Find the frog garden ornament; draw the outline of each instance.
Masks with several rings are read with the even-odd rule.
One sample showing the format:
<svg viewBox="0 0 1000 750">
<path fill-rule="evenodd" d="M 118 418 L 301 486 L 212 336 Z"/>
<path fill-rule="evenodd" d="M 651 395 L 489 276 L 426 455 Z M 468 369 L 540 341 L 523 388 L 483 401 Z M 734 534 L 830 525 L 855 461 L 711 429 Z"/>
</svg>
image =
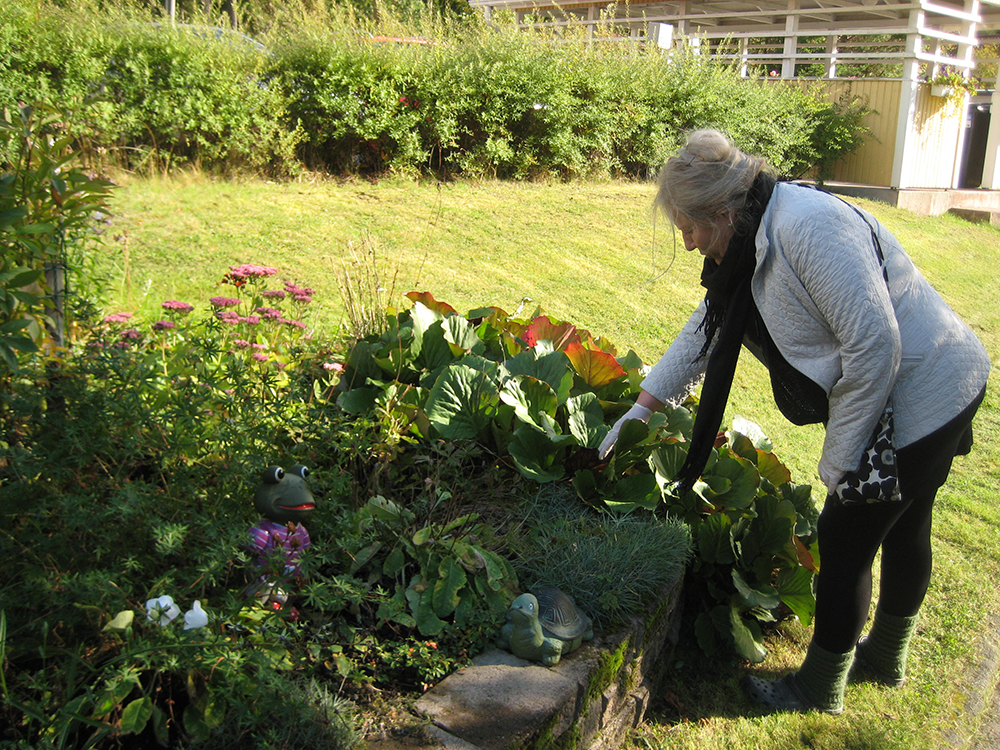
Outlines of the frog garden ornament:
<svg viewBox="0 0 1000 750">
<path fill-rule="evenodd" d="M 306 481 L 309 471 L 305 466 L 296 465 L 287 471 L 278 466 L 269 467 L 261 473 L 261 483 L 254 495 L 254 506 L 265 518 L 249 530 L 251 546 L 256 553 L 258 566 L 271 568 L 252 588 L 260 600 L 266 604 L 272 599 L 283 604 L 287 596 L 273 578 L 275 574 L 284 579 L 301 576 L 300 561 L 301 552 L 310 546 L 309 533 L 303 524 L 315 508 L 315 499 Z"/>
<path fill-rule="evenodd" d="M 568 654 L 578 648 L 582 642 L 593 638 L 592 621 L 578 608 L 570 597 L 556 587 L 540 587 L 533 592 L 522 594 L 513 601 L 507 612 L 507 622 L 503 627 L 497 643 L 502 648 L 525 660 L 539 662 L 546 666 L 555 666 L 564 654 Z"/>
</svg>

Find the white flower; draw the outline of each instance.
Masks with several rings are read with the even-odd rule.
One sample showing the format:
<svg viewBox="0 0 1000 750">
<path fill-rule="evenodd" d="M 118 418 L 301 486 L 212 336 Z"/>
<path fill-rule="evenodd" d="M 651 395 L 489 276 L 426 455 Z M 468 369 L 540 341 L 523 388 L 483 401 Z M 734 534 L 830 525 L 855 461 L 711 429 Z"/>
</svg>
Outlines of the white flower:
<svg viewBox="0 0 1000 750">
<path fill-rule="evenodd" d="M 192 609 L 188 611 L 184 614 L 184 630 L 196 629 L 206 626 L 208 622 L 208 616 L 204 609 L 202 609 L 199 600 L 195 600 Z"/>
<path fill-rule="evenodd" d="M 161 626 L 166 626 L 182 612 L 169 595 L 165 595 L 155 599 L 151 599 L 146 602 L 147 618 L 151 621 L 155 622 Z"/>
</svg>

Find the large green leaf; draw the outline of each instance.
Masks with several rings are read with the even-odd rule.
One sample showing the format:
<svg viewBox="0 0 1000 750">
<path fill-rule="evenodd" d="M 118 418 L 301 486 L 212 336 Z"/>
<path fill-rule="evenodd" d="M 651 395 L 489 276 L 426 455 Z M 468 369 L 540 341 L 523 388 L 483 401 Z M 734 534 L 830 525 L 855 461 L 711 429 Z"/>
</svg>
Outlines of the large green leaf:
<svg viewBox="0 0 1000 750">
<path fill-rule="evenodd" d="M 380 392 L 378 388 L 362 387 L 358 387 L 342 393 L 337 397 L 337 403 L 346 413 L 359 415 L 370 413 L 373 409 Z"/>
<path fill-rule="evenodd" d="M 535 349 L 529 349 L 507 360 L 504 364 L 504 369 L 508 377 L 514 377 L 518 375 L 524 375 L 533 377 L 546 383 L 555 391 L 559 404 L 565 403 L 570 396 L 573 380 L 573 374 L 569 359 L 562 351 L 554 351 L 541 354 Z"/>
<path fill-rule="evenodd" d="M 611 494 L 605 498 L 609 508 L 621 512 L 629 512 L 639 507 L 649 510 L 655 509 L 660 500 L 660 495 L 657 485 L 655 476 L 651 474 L 634 474 L 621 479 L 610 486 Z"/>
<path fill-rule="evenodd" d="M 431 389 L 425 409 L 428 419 L 445 439 L 475 438 L 487 427 L 496 408 L 498 397 L 491 379 L 484 373 L 462 364 L 455 364 L 445 369 L 437 379 Z"/>
<path fill-rule="evenodd" d="M 522 475 L 541 483 L 559 481 L 564 475 L 563 465 L 554 461 L 560 446 L 555 444 L 545 435 L 530 427 L 521 425 L 514 433 L 509 446 L 510 453 L 515 465 Z"/>
<path fill-rule="evenodd" d="M 426 370 L 432 371 L 450 364 L 456 359 L 456 355 L 446 337 L 443 321 L 436 321 L 425 330 L 415 336 L 413 351 L 416 355 L 416 364 Z"/>
<path fill-rule="evenodd" d="M 731 530 L 732 522 L 725 513 L 713 513 L 702 521 L 698 526 L 697 531 L 698 551 L 701 558 L 707 563 L 729 564 L 733 563 L 735 559 Z"/>
<path fill-rule="evenodd" d="M 447 556 L 442 561 L 438 570 L 438 579 L 433 586 L 433 603 L 435 613 L 442 618 L 452 614 L 459 603 L 460 599 L 458 592 L 466 584 L 466 572 L 453 556 Z"/>
<path fill-rule="evenodd" d="M 747 531 L 742 540 L 742 552 L 744 565 L 750 566 L 758 555 L 766 558 L 783 552 L 791 538 L 796 516 L 794 507 L 788 500 L 780 500 L 772 496 L 765 495 L 757 499 L 754 505 L 756 516 L 751 522 Z"/>
<path fill-rule="evenodd" d="M 728 509 L 741 509 L 748 508 L 753 501 L 760 484 L 760 476 L 753 464 L 745 459 L 735 456 L 728 456 L 722 455 L 710 469 L 706 468 L 702 478 L 707 482 L 709 476 L 722 477 L 730 481 L 730 486 L 726 491 L 714 499 L 716 503 L 723 503 Z"/>
<path fill-rule="evenodd" d="M 460 356 L 465 353 L 481 354 L 486 348 L 485 344 L 479 337 L 474 327 L 464 318 L 458 315 L 453 315 L 445 318 L 442 322 L 445 340 L 450 344 L 453 355 Z"/>
<path fill-rule="evenodd" d="M 604 422 L 603 410 L 597 397 L 591 393 L 585 393 L 578 396 L 572 397 L 567 401 L 568 425 L 570 432 L 576 439 L 581 446 L 588 448 L 597 448 L 609 430 Z"/>
<path fill-rule="evenodd" d="M 749 607 L 761 607 L 768 610 L 776 608 L 781 600 L 778 593 L 773 587 L 769 586 L 764 590 L 754 588 L 748 584 L 739 571 L 734 566 L 732 573 L 733 582 L 741 598 L 743 604 Z"/>
<path fill-rule="evenodd" d="M 789 482 L 792 477 L 789 470 L 774 453 L 758 450 L 756 462 L 758 471 L 761 477 L 767 480 L 776 487 L 780 486 Z"/>
<path fill-rule="evenodd" d="M 443 620 L 438 617 L 434 610 L 434 592 L 433 588 L 429 588 L 419 595 L 416 605 L 416 609 L 414 615 L 419 632 L 424 636 L 431 636 L 436 635 L 442 631 L 446 624 Z M 411 599 L 411 611 L 413 608 L 413 603 Z"/>
<path fill-rule="evenodd" d="M 737 653 L 754 663 L 761 663 L 766 657 L 767 651 L 762 642 L 762 636 L 759 625 L 753 620 L 748 621 L 743 619 L 737 606 L 733 604 L 730 609 L 730 623 Z"/>
<path fill-rule="evenodd" d="M 672 486 L 675 478 L 686 458 L 689 446 L 685 443 L 669 442 L 660 445 L 652 453 L 649 460 L 653 469 L 662 492 L 666 493 Z"/>
<path fill-rule="evenodd" d="M 788 606 L 804 625 L 810 625 L 815 611 L 815 600 L 812 588 L 813 574 L 803 566 L 792 569 L 783 569 L 778 573 L 777 584 L 778 592 L 782 602 Z"/>
<path fill-rule="evenodd" d="M 500 391 L 499 398 L 505 403 L 513 407 L 516 415 L 522 422 L 542 432 L 547 432 L 548 421 L 543 419 L 543 414 L 554 418 L 558 404 L 556 394 L 548 384 L 530 376 L 519 375 L 508 380 Z"/>
</svg>

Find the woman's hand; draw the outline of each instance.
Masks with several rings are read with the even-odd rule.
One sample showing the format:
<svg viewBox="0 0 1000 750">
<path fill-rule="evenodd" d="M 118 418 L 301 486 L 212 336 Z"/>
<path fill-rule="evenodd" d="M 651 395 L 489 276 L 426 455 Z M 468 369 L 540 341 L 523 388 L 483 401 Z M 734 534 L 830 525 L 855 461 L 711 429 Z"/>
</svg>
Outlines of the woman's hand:
<svg viewBox="0 0 1000 750">
<path fill-rule="evenodd" d="M 651 409 L 638 403 L 636 403 L 615 423 L 602 442 L 599 448 L 599 456 L 602 460 L 609 455 L 617 440 L 621 430 L 625 422 L 632 419 L 637 419 L 647 424 L 652 414 Z"/>
</svg>

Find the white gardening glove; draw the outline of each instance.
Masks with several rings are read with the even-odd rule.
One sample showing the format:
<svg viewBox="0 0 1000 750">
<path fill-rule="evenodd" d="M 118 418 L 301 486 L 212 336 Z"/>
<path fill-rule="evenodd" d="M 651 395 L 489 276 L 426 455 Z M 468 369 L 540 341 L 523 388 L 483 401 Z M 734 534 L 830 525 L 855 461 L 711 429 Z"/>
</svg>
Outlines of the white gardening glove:
<svg viewBox="0 0 1000 750">
<path fill-rule="evenodd" d="M 647 424 L 652 414 L 652 410 L 646 407 L 636 403 L 615 423 L 604 439 L 599 447 L 599 456 L 602 460 L 608 456 L 617 441 L 620 432 L 625 422 L 632 419 L 637 419 Z"/>
</svg>

